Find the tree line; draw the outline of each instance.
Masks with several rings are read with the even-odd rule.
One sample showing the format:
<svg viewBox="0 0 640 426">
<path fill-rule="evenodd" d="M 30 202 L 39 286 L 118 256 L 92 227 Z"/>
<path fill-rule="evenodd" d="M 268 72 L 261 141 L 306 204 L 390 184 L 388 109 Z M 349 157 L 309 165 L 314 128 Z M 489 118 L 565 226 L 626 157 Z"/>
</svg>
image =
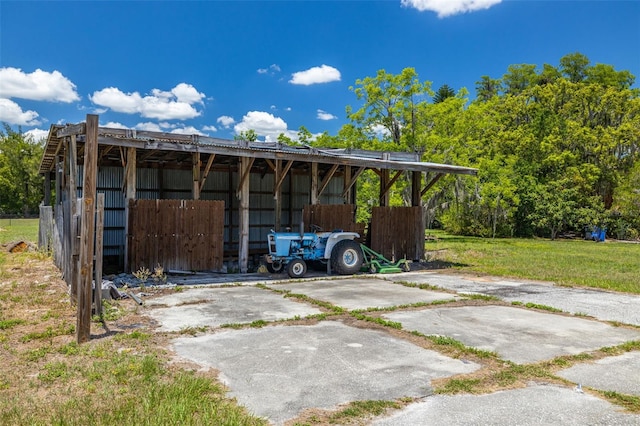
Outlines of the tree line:
<svg viewBox="0 0 640 426">
<path fill-rule="evenodd" d="M 590 226 L 608 227 L 609 234 L 619 238 L 636 239 L 640 233 L 640 90 L 632 88 L 635 78 L 629 71 L 618 71 L 612 65 L 594 64 L 583 54 L 573 53 L 561 58 L 558 66 L 524 64 L 510 65 L 502 77 L 481 76 L 476 85 L 476 98 L 470 101 L 467 89 L 455 91 L 446 84 L 434 92 L 429 81 L 420 81 L 414 68 L 407 68 L 395 75 L 380 69 L 375 76 L 357 80 L 351 89 L 361 103 L 359 108 L 346 107 L 349 122 L 334 136 L 324 134 L 312 143 L 319 146 L 418 152 L 424 160 L 479 168 L 477 177 L 445 176 L 423 199 L 429 224 L 442 226 L 453 233 L 484 236 L 555 237 L 566 232 L 581 233 Z M 370 173 L 358 185 L 358 200 L 361 218 L 366 220 L 368 207 L 377 204 L 377 177 Z M 407 205 L 410 199 L 406 180 L 396 186 L 392 202 L 397 205 Z"/>
<path fill-rule="evenodd" d="M 457 91 L 445 84 L 434 92 L 431 81 L 421 81 L 413 67 L 394 75 L 380 69 L 375 76 L 358 79 L 351 88 L 358 102 L 358 108 L 346 106 L 348 121 L 335 135 L 323 134 L 316 138 L 302 125 L 296 142 L 281 134 L 278 141 L 290 144 L 302 143 L 314 146 L 416 152 L 425 161 L 474 167 L 478 169 L 478 177 L 446 175 L 426 194 L 423 201 L 429 226 L 441 226 L 453 233 L 484 236 L 555 237 L 567 232 L 582 233 L 587 226 L 607 227 L 609 235 L 634 240 L 640 235 L 640 90 L 632 87 L 636 78 L 628 71 L 618 71 L 612 65 L 594 64 L 583 54 L 573 53 L 560 58 L 558 66 L 523 64 L 510 65 L 502 77 L 481 76 L 476 83 L 476 96 L 472 100 L 464 87 Z M 37 173 L 43 145 L 6 126 L 0 137 L 0 213 L 35 213 L 42 198 L 42 179 Z M 358 221 L 366 221 L 378 200 L 378 176 L 368 171 L 360 177 L 357 188 Z M 391 198 L 391 205 L 410 205 L 409 176 L 395 182 Z M 257 140 L 256 132 L 248 131 L 235 137 Z"/>
</svg>

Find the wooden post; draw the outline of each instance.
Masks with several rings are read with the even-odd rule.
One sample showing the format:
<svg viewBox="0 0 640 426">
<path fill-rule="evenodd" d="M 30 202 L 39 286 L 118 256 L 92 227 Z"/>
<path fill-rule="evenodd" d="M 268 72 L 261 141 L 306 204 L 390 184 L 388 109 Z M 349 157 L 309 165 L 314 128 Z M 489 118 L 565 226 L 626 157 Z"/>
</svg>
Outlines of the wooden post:
<svg viewBox="0 0 640 426">
<path fill-rule="evenodd" d="M 421 189 L 422 173 L 418 171 L 412 171 L 411 190 L 411 194 L 412 206 L 421 206 L 422 204 Z"/>
<path fill-rule="evenodd" d="M 103 256 L 103 243 L 104 221 L 104 208 L 105 194 L 102 193 L 97 194 L 96 219 L 96 231 L 95 254 L 94 304 L 95 310 L 95 314 L 101 316 L 102 314 L 102 278 Z"/>
<path fill-rule="evenodd" d="M 71 250 L 70 263 L 68 267 L 70 276 L 70 292 L 72 303 L 77 303 L 79 276 L 79 258 L 80 250 L 78 236 L 78 221 L 81 214 L 78 199 L 77 189 L 78 183 L 77 150 L 77 146 L 76 135 L 71 135 L 69 139 L 67 156 L 68 158 L 68 169 L 69 174 L 68 181 L 68 194 L 69 212 L 71 230 L 68 242 Z"/>
<path fill-rule="evenodd" d="M 125 246 L 124 255 L 125 271 L 129 271 L 129 234 L 131 230 L 129 228 L 129 204 L 131 200 L 136 198 L 136 148 L 134 147 L 127 148 L 125 175 L 125 181 L 126 185 L 125 192 Z"/>
<path fill-rule="evenodd" d="M 80 285 L 78 289 L 77 328 L 77 343 L 83 343 L 89 341 L 90 337 L 91 306 L 95 225 L 95 199 L 97 175 L 98 140 L 98 116 L 89 114 L 86 119 L 86 136 L 84 156 L 84 169 L 81 238 L 80 257 Z"/>
<path fill-rule="evenodd" d="M 237 197 L 239 201 L 239 267 L 241 273 L 246 273 L 248 269 L 249 241 L 249 208 L 250 186 L 250 171 L 254 159 L 247 157 L 240 157 L 239 183 L 239 187 L 237 191 Z"/>
<path fill-rule="evenodd" d="M 51 172 L 47 172 L 44 177 L 44 196 L 43 205 L 46 206 L 51 206 Z"/>
<path fill-rule="evenodd" d="M 311 179 L 310 200 L 310 204 L 313 205 L 318 204 L 319 200 L 318 193 L 318 162 L 311 162 Z M 303 230 L 299 231 L 303 233 Z"/>
<path fill-rule="evenodd" d="M 343 192 L 342 196 L 345 204 L 352 204 L 352 191 L 350 186 L 348 186 L 351 180 L 352 168 L 348 165 L 344 166 L 343 181 Z"/>
<path fill-rule="evenodd" d="M 380 189 L 379 203 L 380 207 L 385 207 L 389 205 L 389 193 L 388 189 L 389 183 L 389 169 L 380 169 Z"/>
<path fill-rule="evenodd" d="M 199 152 L 192 153 L 192 196 L 193 200 L 200 200 L 200 192 L 201 170 L 201 161 Z"/>
<path fill-rule="evenodd" d="M 279 232 L 281 227 L 282 201 L 282 193 L 281 186 L 277 184 L 279 183 L 282 172 L 282 160 L 276 160 L 275 164 L 274 177 L 274 199 L 275 203 L 274 216 L 275 214 L 274 223 L 274 228 L 276 232 Z"/>
</svg>

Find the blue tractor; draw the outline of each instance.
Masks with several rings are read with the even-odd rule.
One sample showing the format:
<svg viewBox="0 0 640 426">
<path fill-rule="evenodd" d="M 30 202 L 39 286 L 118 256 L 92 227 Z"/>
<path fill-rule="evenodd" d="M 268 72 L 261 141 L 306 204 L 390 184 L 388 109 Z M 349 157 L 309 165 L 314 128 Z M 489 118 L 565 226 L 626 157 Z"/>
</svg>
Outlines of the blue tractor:
<svg viewBox="0 0 640 426">
<path fill-rule="evenodd" d="M 331 232 L 322 232 L 319 227 L 311 225 L 315 232 L 310 233 L 280 232 L 273 231 L 268 234 L 268 242 L 269 252 L 264 259 L 268 270 L 272 273 L 279 273 L 286 269 L 288 275 L 292 278 L 301 278 L 307 273 L 307 264 L 311 262 L 325 266 L 328 272 L 332 271 L 342 275 L 349 275 L 360 271 L 363 264 L 364 257 L 360 244 L 354 239 L 359 238 L 359 234 L 355 232 L 345 232 L 338 230 Z"/>
</svg>

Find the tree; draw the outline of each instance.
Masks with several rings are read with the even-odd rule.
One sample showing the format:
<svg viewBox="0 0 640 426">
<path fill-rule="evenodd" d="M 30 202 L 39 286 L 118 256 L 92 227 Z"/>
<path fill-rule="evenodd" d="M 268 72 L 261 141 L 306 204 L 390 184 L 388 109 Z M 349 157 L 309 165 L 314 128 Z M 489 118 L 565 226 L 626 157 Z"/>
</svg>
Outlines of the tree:
<svg viewBox="0 0 640 426">
<path fill-rule="evenodd" d="M 582 82 L 586 77 L 588 68 L 590 61 L 586 56 L 578 52 L 566 55 L 560 59 L 560 68 L 563 75 L 570 81 L 574 83 Z"/>
<path fill-rule="evenodd" d="M 38 170 L 43 151 L 43 141 L 35 141 L 30 137 L 25 136 L 20 129 L 15 133 L 8 124 L 4 124 L 4 132 L 0 130 L 0 189 L 0 213 L 29 215 L 37 213 L 39 205 L 43 198 L 43 177 L 38 174 Z"/>
<path fill-rule="evenodd" d="M 363 101 L 363 106 L 354 112 L 349 105 L 346 111 L 349 118 L 360 127 L 372 130 L 377 126 L 383 127 L 387 131 L 392 142 L 399 146 L 403 143 L 412 151 L 415 146 L 416 130 L 416 112 L 418 104 L 425 101 L 425 97 L 433 95 L 430 82 L 420 82 L 414 68 L 405 68 L 400 74 L 396 75 L 391 74 L 382 69 L 378 71 L 376 77 L 368 77 L 356 80 L 356 87 L 349 87 L 356 95 L 357 99 Z"/>
<path fill-rule="evenodd" d="M 248 129 L 248 130 L 241 131 L 237 133 L 234 137 L 234 140 L 241 140 L 246 141 L 253 142 L 257 141 L 258 137 L 258 135 L 256 131 L 252 129 Z"/>
<path fill-rule="evenodd" d="M 455 92 L 451 87 L 446 84 L 444 84 L 437 90 L 433 98 L 433 103 L 438 103 L 442 102 L 446 99 L 455 96 Z"/>
<path fill-rule="evenodd" d="M 502 80 L 504 85 L 504 89 L 507 94 L 515 95 L 519 94 L 536 83 L 537 83 L 538 77 L 536 73 L 536 65 L 528 64 L 515 64 L 509 66 L 506 74 L 504 75 Z"/>
<path fill-rule="evenodd" d="M 502 84 L 501 80 L 492 79 L 486 75 L 481 76 L 481 80 L 476 82 L 476 95 L 478 100 L 485 102 L 498 95 L 502 88 Z"/>
</svg>

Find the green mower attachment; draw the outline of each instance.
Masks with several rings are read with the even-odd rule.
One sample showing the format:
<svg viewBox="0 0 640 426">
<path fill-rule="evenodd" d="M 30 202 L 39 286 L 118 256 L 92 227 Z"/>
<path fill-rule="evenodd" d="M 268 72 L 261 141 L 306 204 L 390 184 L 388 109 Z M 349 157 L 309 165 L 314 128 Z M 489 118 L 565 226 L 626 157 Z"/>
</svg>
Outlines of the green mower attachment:
<svg viewBox="0 0 640 426">
<path fill-rule="evenodd" d="M 395 263 L 387 259 L 381 254 L 374 251 L 363 244 L 360 244 L 364 258 L 363 260 L 362 271 L 367 271 L 373 273 L 380 273 L 384 274 L 391 273 L 410 272 L 409 260 L 405 259 L 402 259 Z"/>
</svg>

